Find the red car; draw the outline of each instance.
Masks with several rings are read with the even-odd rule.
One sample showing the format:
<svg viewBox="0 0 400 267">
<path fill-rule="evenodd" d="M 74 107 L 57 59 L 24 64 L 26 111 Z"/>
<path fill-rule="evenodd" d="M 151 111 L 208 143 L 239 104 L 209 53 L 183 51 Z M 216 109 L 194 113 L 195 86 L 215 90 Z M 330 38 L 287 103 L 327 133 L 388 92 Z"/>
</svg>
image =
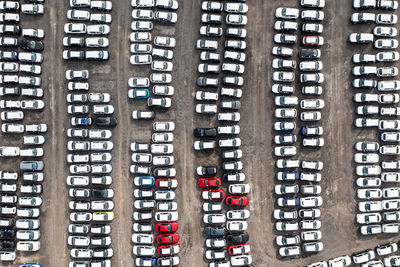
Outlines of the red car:
<svg viewBox="0 0 400 267">
<path fill-rule="evenodd" d="M 220 189 L 215 189 L 217 190 L 206 190 L 202 191 L 202 196 L 203 200 L 219 200 L 224 198 L 225 196 L 225 194 L 224 190 Z"/>
<path fill-rule="evenodd" d="M 221 179 L 219 178 L 201 178 L 199 179 L 198 180 L 198 186 L 203 188 L 208 187 L 220 187 L 221 185 Z"/>
<path fill-rule="evenodd" d="M 178 230 L 178 223 L 172 222 L 168 223 L 156 223 L 155 226 L 155 230 L 158 232 L 162 232 L 166 233 L 175 232 Z"/>
<path fill-rule="evenodd" d="M 244 196 L 228 196 L 225 201 L 226 205 L 233 206 L 247 206 L 248 204 L 248 197 Z"/>
<path fill-rule="evenodd" d="M 319 36 L 304 36 L 302 39 L 302 44 L 306 46 L 322 46 L 324 44 L 324 40 L 323 37 Z"/>
<path fill-rule="evenodd" d="M 241 244 L 237 245 L 234 245 L 228 246 L 228 253 L 231 255 L 238 255 L 250 253 L 251 249 L 251 246 L 248 244 Z"/>
<path fill-rule="evenodd" d="M 178 184 L 178 180 L 177 179 L 173 179 L 161 178 L 160 179 L 156 179 L 155 184 L 157 188 L 177 188 Z"/>
<path fill-rule="evenodd" d="M 175 255 L 179 253 L 180 253 L 180 245 L 178 244 L 173 244 L 175 245 L 170 245 L 160 246 L 158 247 L 157 252 L 159 255 L 167 256 L 168 255 Z"/>
<path fill-rule="evenodd" d="M 159 234 L 158 236 L 157 234 L 156 240 L 158 244 L 168 244 L 175 243 L 179 242 L 179 235 L 177 234 Z"/>
</svg>

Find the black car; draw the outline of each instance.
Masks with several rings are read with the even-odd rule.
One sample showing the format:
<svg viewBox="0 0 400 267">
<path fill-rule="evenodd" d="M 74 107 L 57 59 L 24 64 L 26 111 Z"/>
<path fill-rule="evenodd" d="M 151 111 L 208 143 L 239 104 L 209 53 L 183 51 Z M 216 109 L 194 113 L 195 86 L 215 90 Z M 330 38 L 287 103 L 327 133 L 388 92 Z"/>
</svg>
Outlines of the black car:
<svg viewBox="0 0 400 267">
<path fill-rule="evenodd" d="M 201 169 L 201 175 L 213 175 L 217 173 L 217 168 L 214 166 L 203 166 Z"/>
<path fill-rule="evenodd" d="M 319 49 L 301 49 L 299 52 L 299 57 L 303 59 L 315 59 L 320 58 L 321 53 Z"/>
<path fill-rule="evenodd" d="M 44 48 L 43 42 L 39 41 L 27 40 L 21 40 L 20 43 L 20 48 L 24 50 L 31 51 L 42 51 Z"/>
<path fill-rule="evenodd" d="M 157 177 L 173 177 L 175 176 L 175 172 L 170 168 L 155 168 L 153 171 L 153 175 Z"/>
<path fill-rule="evenodd" d="M 12 241 L 0 241 L 0 250 L 14 250 L 15 247 L 15 243 Z"/>
<path fill-rule="evenodd" d="M 197 137 L 215 137 L 217 136 L 217 132 L 215 128 L 195 128 L 194 131 L 194 136 Z"/>
<path fill-rule="evenodd" d="M 1 25 L 0 26 L 0 33 L 3 34 L 8 34 L 19 35 L 21 31 L 21 30 L 20 26 L 16 25 L 13 25 L 3 24 Z"/>
<path fill-rule="evenodd" d="M 108 190 L 106 189 L 92 189 L 91 193 L 93 198 L 102 199 L 110 197 L 108 195 Z"/>
<path fill-rule="evenodd" d="M 113 117 L 97 117 L 99 118 L 95 118 L 95 124 L 98 126 L 108 126 L 112 127 L 117 125 L 117 118 Z"/>
<path fill-rule="evenodd" d="M 218 236 L 225 236 L 226 232 L 224 227 L 213 227 L 207 226 L 209 227 L 205 227 L 203 233 L 207 236 L 213 237 Z"/>
<path fill-rule="evenodd" d="M 249 235 L 247 233 L 244 233 L 240 234 L 231 234 L 227 235 L 226 239 L 228 243 L 244 243 L 248 242 L 249 238 Z"/>
<path fill-rule="evenodd" d="M 0 230 L 0 239 L 14 239 L 15 237 L 15 231 L 13 230 Z"/>
</svg>

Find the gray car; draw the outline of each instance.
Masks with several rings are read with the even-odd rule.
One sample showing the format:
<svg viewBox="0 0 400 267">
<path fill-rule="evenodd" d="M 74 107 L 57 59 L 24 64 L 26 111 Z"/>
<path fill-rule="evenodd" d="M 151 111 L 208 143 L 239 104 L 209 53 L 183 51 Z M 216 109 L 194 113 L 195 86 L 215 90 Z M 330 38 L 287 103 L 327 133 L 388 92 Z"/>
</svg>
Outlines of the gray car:
<svg viewBox="0 0 400 267">
<path fill-rule="evenodd" d="M 40 171 L 44 169 L 44 165 L 43 161 L 21 161 L 20 164 L 20 168 L 21 170 L 34 171 Z"/>
</svg>

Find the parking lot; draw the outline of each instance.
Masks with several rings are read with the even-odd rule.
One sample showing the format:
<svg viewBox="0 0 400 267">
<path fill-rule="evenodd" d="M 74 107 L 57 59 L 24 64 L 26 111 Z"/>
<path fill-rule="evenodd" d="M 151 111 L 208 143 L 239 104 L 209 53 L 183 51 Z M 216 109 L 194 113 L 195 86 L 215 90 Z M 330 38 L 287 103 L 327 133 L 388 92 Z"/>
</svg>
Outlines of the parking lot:
<svg viewBox="0 0 400 267">
<path fill-rule="evenodd" d="M 282 260 L 277 257 L 276 251 L 273 213 L 275 197 L 273 193 L 274 187 L 275 161 L 272 148 L 274 112 L 273 95 L 271 91 L 272 57 L 270 53 L 273 44 L 273 26 L 275 9 L 280 6 L 298 7 L 298 1 L 254 0 L 249 2 L 247 47 L 241 114 L 242 143 L 244 170 L 251 188 L 249 208 L 251 212 L 248 231 L 253 252 L 254 266 L 267 266 L 292 267 L 359 251 L 389 241 L 385 236 L 371 237 L 360 237 L 355 221 L 356 205 L 354 180 L 353 145 L 358 139 L 376 138 L 376 131 L 359 130 L 352 127 L 355 105 L 352 101 L 353 92 L 351 88 L 351 54 L 365 48 L 348 44 L 347 39 L 350 32 L 362 31 L 362 26 L 350 26 L 349 18 L 352 12 L 351 1 L 346 0 L 328 1 L 325 8 L 323 57 L 325 81 L 323 98 L 326 104 L 322 117 L 324 129 L 325 146 L 319 150 L 302 150 L 301 158 L 312 157 L 324 161 L 321 186 L 324 203 L 321 209 L 323 252 L 301 259 Z M 66 162 L 66 133 L 69 117 L 66 112 L 66 94 L 65 70 L 72 67 L 76 69 L 87 68 L 91 75 L 91 87 L 100 93 L 103 89 L 111 92 L 119 124 L 113 131 L 113 187 L 116 219 L 111 223 L 114 253 L 113 266 L 133 266 L 131 235 L 133 204 L 133 185 L 129 170 L 131 162 L 129 144 L 134 140 L 148 141 L 151 137 L 150 121 L 131 121 L 131 110 L 145 108 L 145 102 L 132 102 L 127 99 L 127 81 L 129 77 L 149 75 L 150 69 L 129 65 L 129 39 L 131 16 L 130 1 L 113 2 L 110 42 L 110 61 L 102 63 L 68 62 L 62 60 L 63 25 L 67 22 L 66 13 L 68 2 L 59 0 L 45 2 L 45 16 L 22 20 L 21 27 L 33 23 L 46 31 L 42 77 L 46 106 L 45 112 L 29 115 L 29 120 L 43 116 L 49 127 L 45 149 L 45 175 L 41 225 L 41 249 L 39 253 L 19 255 L 15 263 L 2 266 L 16 266 L 20 263 L 40 261 L 43 266 L 67 266 L 70 259 L 67 247 L 68 207 L 68 193 L 65 181 L 68 174 L 68 166 Z M 198 59 L 195 43 L 199 36 L 201 9 L 201 1 L 179 1 L 178 20 L 174 30 L 177 45 L 175 49 L 173 83 L 175 90 L 172 107 L 167 113 L 157 112 L 156 120 L 174 120 L 176 124 L 174 144 L 177 177 L 180 183 L 176 200 L 179 205 L 179 232 L 181 239 L 181 266 L 205 266 L 200 193 L 194 172 L 196 167 L 209 161 L 218 162 L 219 154 L 193 154 L 193 129 L 201 125 L 205 127 L 215 125 L 215 121 L 196 115 L 194 110 Z M 5 137 L 1 135 L 2 145 L 21 145 L 21 137 Z M 0 168 L 18 168 L 17 162 L 12 159 L 1 159 Z M 157 26 L 153 34 L 165 34 L 173 28 Z"/>
</svg>

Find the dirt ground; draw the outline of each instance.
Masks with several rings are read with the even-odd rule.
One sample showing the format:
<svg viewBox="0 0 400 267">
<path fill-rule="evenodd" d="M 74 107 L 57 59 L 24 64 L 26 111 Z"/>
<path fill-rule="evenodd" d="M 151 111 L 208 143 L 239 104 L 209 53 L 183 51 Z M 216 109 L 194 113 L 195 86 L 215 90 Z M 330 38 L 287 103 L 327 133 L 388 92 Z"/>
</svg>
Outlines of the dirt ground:
<svg viewBox="0 0 400 267">
<path fill-rule="evenodd" d="M 278 6 L 298 6 L 298 1 L 253 0 L 248 2 L 249 6 L 248 19 L 247 56 L 240 122 L 244 166 L 244 170 L 252 189 L 249 195 L 251 215 L 248 230 L 253 251 L 254 266 L 292 267 L 371 248 L 393 239 L 386 236 L 362 238 L 355 223 L 356 208 L 352 154 L 352 145 L 362 138 L 375 138 L 375 131 L 355 129 L 352 124 L 354 118 L 352 97 L 353 93 L 350 86 L 351 54 L 366 47 L 351 46 L 346 42 L 350 31 L 362 31 L 362 26 L 351 26 L 349 20 L 352 10 L 350 0 L 327 1 L 325 9 L 323 59 L 325 79 L 323 97 L 327 105 L 323 111 L 323 122 L 326 145 L 320 150 L 301 150 L 300 159 L 320 158 L 325 163 L 322 184 L 324 204 L 321 208 L 321 215 L 324 251 L 315 255 L 283 261 L 277 257 L 274 241 L 275 235 L 272 214 L 274 207 L 274 164 L 272 138 L 274 134 L 272 130 L 274 105 L 271 90 L 272 57 L 270 53 L 272 47 L 274 12 Z M 144 102 L 132 102 L 127 99 L 127 81 L 129 77 L 149 75 L 149 68 L 134 67 L 129 64 L 129 41 L 131 14 L 130 1 L 113 1 L 113 22 L 111 26 L 110 45 L 111 60 L 105 63 L 63 62 L 62 57 L 63 26 L 66 21 L 67 1 L 46 1 L 45 16 L 38 18 L 24 16 L 21 25 L 25 27 L 37 26 L 46 30 L 44 59 L 42 76 L 45 93 L 46 110 L 41 113 L 32 112 L 23 122 L 43 120 L 49 124 L 44 160 L 46 165 L 41 223 L 41 249 L 39 253 L 29 254 L 19 254 L 16 262 L 5 266 L 17 266 L 17 263 L 39 261 L 46 267 L 67 266 L 69 259 L 67 244 L 68 206 L 67 187 L 65 181 L 68 171 L 66 161 L 66 131 L 69 124 L 66 112 L 66 85 L 64 71 L 69 68 L 88 68 L 91 74 L 90 83 L 92 91 L 111 91 L 119 124 L 113 131 L 113 187 L 116 194 L 114 199 L 116 219 L 112 222 L 112 235 L 114 252 L 113 266 L 124 267 L 133 265 L 131 237 L 132 226 L 133 184 L 129 174 L 130 158 L 129 143 L 136 140 L 149 141 L 151 137 L 151 122 L 133 122 L 131 118 L 132 110 L 146 107 Z M 195 50 L 195 42 L 199 37 L 201 1 L 182 0 L 178 12 L 179 18 L 175 28 L 157 25 L 152 35 L 176 33 L 177 45 L 175 49 L 173 80 L 176 92 L 173 98 L 173 107 L 167 112 L 157 112 L 156 120 L 174 120 L 176 124 L 174 145 L 176 166 L 180 183 L 177 195 L 181 241 L 181 266 L 188 267 L 206 266 L 203 255 L 202 217 L 200 195 L 194 174 L 196 165 L 211 162 L 217 163 L 218 154 L 202 155 L 193 152 L 193 127 L 214 125 L 216 121 L 203 118 L 194 114 L 194 97 L 199 52 Z M 22 144 L 22 137 L 1 136 L 2 144 Z M 17 163 L 12 160 L 1 160 L 0 168 L 17 169 Z"/>
</svg>

